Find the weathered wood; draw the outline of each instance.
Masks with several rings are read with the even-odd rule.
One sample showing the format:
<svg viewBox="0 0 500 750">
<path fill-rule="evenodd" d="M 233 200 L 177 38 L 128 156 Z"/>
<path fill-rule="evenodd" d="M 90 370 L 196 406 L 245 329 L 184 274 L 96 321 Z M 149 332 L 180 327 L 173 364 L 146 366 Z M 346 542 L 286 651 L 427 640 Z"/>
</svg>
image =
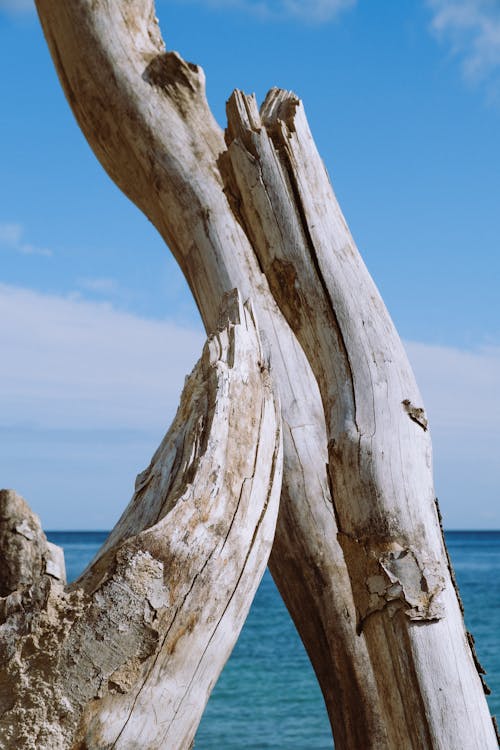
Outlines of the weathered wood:
<svg viewBox="0 0 500 750">
<path fill-rule="evenodd" d="M 61 549 L 47 540 L 41 526 L 39 518 L 31 510 L 24 500 L 14 491 L 0 490 L 0 548 L 1 552 L 0 577 L 0 598 L 5 601 L 8 596 L 22 587 L 30 586 L 45 573 L 65 584 L 65 571 L 64 556 Z"/>
<path fill-rule="evenodd" d="M 151 0 L 135 0 L 126 4 L 103 0 L 81 0 L 58 4 L 45 0 L 37 0 L 37 7 L 60 80 L 80 126 L 101 163 L 122 190 L 144 211 L 168 243 L 189 283 L 208 331 L 215 323 L 219 297 L 235 286 L 255 304 L 265 355 L 272 360 L 274 380 L 278 383 L 282 408 L 285 469 L 281 505 L 269 568 L 298 628 L 319 679 L 335 734 L 337 747 L 368 747 L 373 738 L 382 740 L 385 732 L 364 636 L 357 635 L 351 585 L 339 542 L 326 467 L 328 459 L 324 414 L 316 382 L 307 359 L 276 304 L 250 242 L 241 225 L 229 190 L 224 191 L 225 164 L 219 161 L 225 149 L 224 135 L 214 120 L 206 102 L 203 70 L 164 48 Z"/>
<path fill-rule="evenodd" d="M 148 467 L 138 478 L 132 501 L 94 562 L 80 578 L 68 588 L 39 562 L 47 545 L 39 525 L 23 501 L 13 493 L 0 493 L 5 522 L 13 537 L 34 529 L 35 553 L 16 550 L 11 558 L 24 561 L 17 588 L 0 601 L 0 652 L 2 667 L 0 682 L 0 747 L 27 750 L 167 748 L 189 749 L 210 692 L 235 643 L 267 563 L 276 524 L 282 473 L 280 416 L 262 355 L 252 310 L 242 305 L 238 295 L 230 296 L 218 331 L 208 339 L 201 359 L 186 382 L 177 416 Z M 13 574 L 8 588 L 17 585 Z M 14 548 L 8 543 L 1 553 Z"/>
<path fill-rule="evenodd" d="M 303 347 L 318 380 L 325 411 L 329 444 L 329 466 L 339 533 L 354 593 L 358 631 L 365 635 L 383 709 L 388 748 L 495 748 L 497 742 L 451 578 L 437 514 L 433 484 L 430 435 L 422 401 L 403 347 L 382 300 L 353 242 L 309 130 L 301 102 L 290 92 L 272 90 L 259 113 L 255 98 L 235 92 L 228 105 L 228 155 L 232 170 L 229 183 L 241 217 L 277 301 Z"/>
<path fill-rule="evenodd" d="M 151 0 L 132 0 L 126 4 L 105 0 L 83 0 L 57 5 L 46 0 L 36 1 L 61 81 L 81 127 L 105 168 L 129 197 L 149 216 L 173 251 L 190 284 L 207 328 L 214 324 L 216 300 L 235 285 L 255 300 L 266 357 L 271 358 L 282 402 L 285 476 L 271 569 L 302 636 L 322 686 L 338 748 L 492 748 L 490 721 L 472 661 L 445 560 L 434 508 L 427 427 L 419 395 L 398 338 L 383 305 L 358 256 L 309 133 L 300 105 L 285 93 L 271 92 L 261 116 L 250 99 L 236 96 L 231 103 L 227 150 L 205 100 L 203 72 L 163 47 Z M 289 322 L 284 321 L 273 294 Z M 311 364 L 321 390 L 321 402 Z"/>
</svg>

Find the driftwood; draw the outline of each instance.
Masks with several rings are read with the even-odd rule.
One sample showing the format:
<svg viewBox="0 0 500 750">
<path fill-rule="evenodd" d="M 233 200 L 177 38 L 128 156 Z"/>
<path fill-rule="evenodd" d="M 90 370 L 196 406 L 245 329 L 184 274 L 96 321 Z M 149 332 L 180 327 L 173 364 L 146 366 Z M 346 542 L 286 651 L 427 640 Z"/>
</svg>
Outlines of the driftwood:
<svg viewBox="0 0 500 750">
<path fill-rule="evenodd" d="M 282 495 L 270 570 L 299 631 L 320 682 L 338 747 L 351 740 L 358 747 L 370 747 L 371 738 L 383 734 L 383 720 L 374 692 L 374 681 L 364 638 L 355 634 L 356 613 L 342 550 L 337 540 L 337 529 L 326 466 L 328 458 L 324 415 L 317 384 L 305 355 L 278 308 L 250 242 L 229 205 L 219 167 L 219 157 L 225 150 L 224 134 L 217 125 L 206 103 L 203 70 L 164 48 L 151 1 L 122 4 L 111 2 L 72 2 L 56 6 L 47 0 L 38 0 L 37 7 L 63 88 L 79 123 L 101 163 L 123 191 L 144 211 L 168 243 L 191 287 L 207 330 L 211 330 L 217 317 L 217 300 L 232 288 L 239 288 L 244 298 L 251 297 L 255 306 L 264 349 L 273 362 L 273 379 L 279 386 L 283 422 L 284 468 Z"/>
<path fill-rule="evenodd" d="M 206 102 L 202 69 L 165 50 L 151 0 L 76 0 L 67 4 L 36 0 L 44 31 L 65 93 L 92 148 L 111 177 L 154 223 L 176 257 L 190 285 L 208 331 L 214 326 L 219 298 L 235 286 L 255 303 L 265 357 L 270 359 L 280 396 L 284 447 L 283 490 L 270 568 L 312 661 L 325 698 L 337 748 L 494 748 L 496 741 L 479 678 L 476 673 L 449 571 L 434 503 L 429 433 L 423 406 L 402 347 L 385 308 L 357 253 L 310 135 L 301 105 L 287 92 L 271 91 L 260 114 L 252 99 L 236 93 L 229 104 L 226 139 L 214 120 Z"/>
<path fill-rule="evenodd" d="M 379 294 L 353 242 L 312 139 L 301 102 L 290 92 L 271 90 L 259 114 L 255 99 L 236 92 L 228 103 L 228 149 L 231 192 L 275 297 L 302 345 L 317 378 L 325 410 L 329 452 L 329 469 L 341 544 L 353 590 L 358 632 L 365 635 L 384 717 L 385 741 L 389 747 L 480 748 L 494 742 L 491 720 L 483 697 L 481 679 L 469 650 L 462 615 L 451 578 L 435 500 L 428 423 L 406 353 Z"/>
<path fill-rule="evenodd" d="M 282 469 L 280 418 L 262 355 L 252 311 L 243 307 L 238 295 L 230 296 L 219 331 L 208 340 L 201 359 L 186 382 L 177 416 L 148 467 L 137 479 L 135 495 L 94 562 L 75 583 L 65 588 L 61 555 L 46 541 L 38 520 L 22 499 L 12 491 L 0 491 L 0 550 L 6 563 L 1 573 L 0 646 L 2 673 L 0 680 L 0 747 L 43 750 L 127 748 L 189 748 L 212 688 L 235 643 L 267 563 L 276 524 Z"/>
</svg>

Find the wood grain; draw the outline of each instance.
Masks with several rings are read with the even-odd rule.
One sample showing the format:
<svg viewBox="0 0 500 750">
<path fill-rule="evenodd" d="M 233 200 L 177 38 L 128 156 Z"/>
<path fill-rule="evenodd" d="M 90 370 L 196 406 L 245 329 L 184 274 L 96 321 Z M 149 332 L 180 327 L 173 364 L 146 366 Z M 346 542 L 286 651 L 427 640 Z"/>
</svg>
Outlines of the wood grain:
<svg viewBox="0 0 500 750">
<path fill-rule="evenodd" d="M 282 477 L 282 447 L 280 414 L 262 355 L 253 312 L 235 292 L 226 299 L 220 326 L 208 340 L 201 359 L 187 380 L 176 417 L 147 469 L 139 475 L 133 499 L 94 562 L 75 583 L 65 589 L 63 577 L 38 564 L 46 552 L 45 537 L 23 500 L 13 493 L 4 493 L 13 541 L 29 526 L 36 531 L 30 550 L 2 539 L 1 555 L 24 564 L 15 589 L 0 601 L 0 653 L 3 661 L 0 682 L 0 747 L 28 750 L 167 748 L 189 749 L 208 697 L 237 639 L 266 566 L 274 536 Z"/>
</svg>

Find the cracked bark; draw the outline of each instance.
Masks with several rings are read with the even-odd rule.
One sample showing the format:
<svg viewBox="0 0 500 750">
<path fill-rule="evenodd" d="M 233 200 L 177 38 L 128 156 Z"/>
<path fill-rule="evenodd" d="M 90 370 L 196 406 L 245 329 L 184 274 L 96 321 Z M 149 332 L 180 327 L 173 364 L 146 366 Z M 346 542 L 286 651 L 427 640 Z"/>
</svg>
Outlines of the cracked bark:
<svg viewBox="0 0 500 750">
<path fill-rule="evenodd" d="M 3 666 L 0 681 L 0 746 L 28 750 L 159 748 L 189 748 L 212 688 L 235 643 L 267 563 L 275 528 L 281 483 L 282 461 L 280 415 L 263 360 L 252 310 L 242 305 L 238 294 L 226 300 L 225 314 L 218 331 L 208 339 L 201 359 L 186 382 L 177 416 L 146 471 L 139 475 L 132 501 L 96 558 L 76 582 L 65 588 L 63 570 L 52 562 L 58 559 L 24 500 L 10 490 L 0 492 L 0 551 L 7 562 L 0 577 L 4 595 L 0 602 L 0 652 Z"/>
<path fill-rule="evenodd" d="M 232 195 L 238 202 L 240 216 L 278 303 L 304 349 L 318 381 L 325 412 L 329 450 L 329 469 L 340 540 L 352 586 L 357 615 L 357 631 L 365 636 L 385 720 L 388 747 L 496 748 L 492 725 L 450 572 L 435 503 L 428 424 L 422 401 L 403 348 L 379 294 L 358 253 L 313 143 L 301 103 L 291 93 L 272 89 L 259 112 L 254 98 L 235 91 L 228 104 L 227 152 L 223 160 Z"/>
<path fill-rule="evenodd" d="M 229 104 L 226 143 L 207 106 L 202 69 L 165 50 L 151 0 L 132 0 L 126 4 L 103 0 L 82 0 L 57 6 L 47 0 L 37 0 L 37 7 L 62 84 L 83 132 L 108 173 L 159 229 L 186 276 L 208 331 L 215 325 L 217 300 L 233 286 L 255 302 L 266 360 L 270 358 L 280 393 L 284 444 L 284 477 L 280 510 L 270 568 L 301 635 L 321 685 L 338 748 L 460 747 L 454 739 L 472 738 L 469 748 L 493 747 L 490 723 L 452 590 L 431 495 L 429 435 L 422 422 L 421 401 L 402 348 L 385 309 L 358 256 L 317 155 L 299 102 L 285 92 L 271 91 L 261 115 L 252 99 L 236 94 Z M 401 582 L 398 596 L 384 566 L 388 556 L 402 550 L 443 579 L 443 591 L 427 601 L 431 619 L 415 622 L 406 612 L 426 606 L 415 598 L 413 583 Z M 386 603 L 363 621 L 363 600 L 377 594 Z M 429 667 L 431 654 L 444 653 L 433 678 Z M 446 615 L 436 622 L 432 609 L 440 597 Z M 447 717 L 441 731 L 435 726 L 440 711 Z M 371 588 L 365 580 L 381 577 Z M 435 584 L 424 575 L 429 592 Z M 415 413 L 405 411 L 406 399 Z"/>
</svg>

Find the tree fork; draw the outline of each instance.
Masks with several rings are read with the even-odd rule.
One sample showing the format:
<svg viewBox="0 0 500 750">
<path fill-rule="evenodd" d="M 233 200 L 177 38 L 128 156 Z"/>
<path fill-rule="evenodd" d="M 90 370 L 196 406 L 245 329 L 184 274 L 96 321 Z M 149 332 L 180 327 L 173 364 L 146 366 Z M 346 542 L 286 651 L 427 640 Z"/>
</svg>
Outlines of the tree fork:
<svg viewBox="0 0 500 750">
<path fill-rule="evenodd" d="M 220 328 L 206 343 L 203 356 L 187 380 L 175 420 L 146 470 L 138 476 L 132 501 L 94 561 L 76 582 L 65 588 L 61 556 L 46 540 L 39 523 L 22 498 L 11 491 L 0 491 L 0 552 L 5 563 L 0 578 L 0 651 L 3 671 L 0 680 L 0 746 L 20 750 L 125 750 L 138 747 L 189 750 L 208 697 L 239 635 L 270 554 L 277 516 L 282 473 L 282 448 L 280 415 L 263 357 L 252 311 L 235 293 L 227 300 Z"/>
</svg>

